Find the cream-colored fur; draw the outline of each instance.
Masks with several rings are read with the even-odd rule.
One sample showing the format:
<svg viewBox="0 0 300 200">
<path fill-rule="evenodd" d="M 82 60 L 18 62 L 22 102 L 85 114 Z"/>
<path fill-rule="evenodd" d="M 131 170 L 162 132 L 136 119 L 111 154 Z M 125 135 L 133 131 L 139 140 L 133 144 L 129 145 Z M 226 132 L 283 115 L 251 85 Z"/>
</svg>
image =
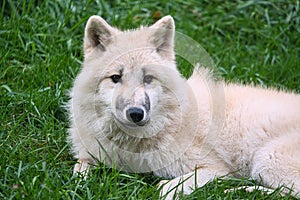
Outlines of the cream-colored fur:
<svg viewBox="0 0 300 200">
<path fill-rule="evenodd" d="M 135 172 L 147 172 L 152 171 L 155 175 L 174 179 L 161 182 L 161 195 L 168 199 L 182 190 L 183 194 L 189 194 L 194 188 L 202 186 L 217 177 L 230 174 L 237 177 L 251 177 L 267 187 L 275 188 L 283 185 L 292 189 L 295 196 L 300 197 L 300 96 L 293 93 L 234 84 L 226 84 L 221 81 L 214 81 L 209 71 L 197 65 L 192 76 L 186 81 L 177 71 L 174 59 L 174 39 L 175 29 L 173 19 L 168 15 L 151 26 L 124 32 L 110 26 L 101 17 L 93 16 L 89 20 L 85 29 L 84 48 L 85 57 L 82 70 L 75 81 L 69 104 L 71 123 L 70 138 L 75 156 L 78 160 L 73 172 L 85 172 L 95 159 L 120 169 Z M 136 108 L 144 114 L 134 112 L 135 120 L 128 113 L 129 108 Z M 171 189 L 182 183 L 175 191 Z"/>
</svg>

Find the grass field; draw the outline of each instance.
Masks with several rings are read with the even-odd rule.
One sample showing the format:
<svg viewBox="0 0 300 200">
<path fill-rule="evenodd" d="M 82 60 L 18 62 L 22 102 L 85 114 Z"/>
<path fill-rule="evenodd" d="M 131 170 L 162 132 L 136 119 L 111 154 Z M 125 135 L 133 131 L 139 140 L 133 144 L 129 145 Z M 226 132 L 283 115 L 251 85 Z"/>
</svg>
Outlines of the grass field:
<svg viewBox="0 0 300 200">
<path fill-rule="evenodd" d="M 68 122 L 66 111 L 62 107 L 68 99 L 67 94 L 77 73 L 79 72 L 82 60 L 82 42 L 84 27 L 89 16 L 95 14 L 100 15 L 113 25 L 123 29 L 137 27 L 142 24 L 151 24 L 160 17 L 169 14 L 174 17 L 177 31 L 188 35 L 204 47 L 214 60 L 220 72 L 226 80 L 291 90 L 300 91 L 300 0 L 248 1 L 225 1 L 219 0 L 187 1 L 179 0 L 167 2 L 155 1 L 99 1 L 46 0 L 42 1 L 24 0 L 5 0 L 0 2 L 0 98 L 0 199 L 158 199 L 156 185 L 160 179 L 149 175 L 130 174 L 107 168 L 101 164 L 92 170 L 91 176 L 85 181 L 72 176 L 72 169 L 75 161 L 69 151 L 69 145 L 66 141 Z M 191 195 L 183 198 L 188 199 L 292 199 L 288 196 L 280 197 L 277 191 L 269 196 L 260 192 L 247 193 L 242 191 L 225 194 L 225 189 L 243 185 L 255 185 L 253 181 L 232 179 L 232 180 L 217 180 L 197 190 Z M 187 70 L 184 65 L 179 68 L 183 71 Z"/>
</svg>

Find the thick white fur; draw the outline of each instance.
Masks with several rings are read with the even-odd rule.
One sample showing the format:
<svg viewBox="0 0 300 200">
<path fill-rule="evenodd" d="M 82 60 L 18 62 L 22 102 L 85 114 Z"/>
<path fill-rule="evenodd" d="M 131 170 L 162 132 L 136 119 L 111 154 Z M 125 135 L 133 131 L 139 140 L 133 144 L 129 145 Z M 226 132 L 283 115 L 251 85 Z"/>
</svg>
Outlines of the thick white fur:
<svg viewBox="0 0 300 200">
<path fill-rule="evenodd" d="M 253 178 L 265 186 L 275 188 L 283 185 L 293 189 L 293 194 L 300 198 L 300 96 L 294 93 L 234 84 L 226 84 L 221 81 L 214 81 L 209 72 L 198 66 L 191 77 L 187 81 L 178 73 L 174 60 L 175 56 L 173 51 L 175 26 L 173 20 L 170 16 L 166 16 L 152 26 L 130 31 L 122 32 L 108 25 L 101 17 L 93 16 L 88 21 L 85 32 L 84 45 L 85 58 L 82 70 L 75 81 L 69 105 L 71 118 L 70 139 L 73 145 L 73 150 L 78 162 L 74 169 L 75 173 L 87 171 L 89 163 L 93 163 L 95 159 L 118 168 L 138 172 L 153 171 L 155 175 L 175 179 L 160 182 L 162 186 L 161 195 L 170 200 L 175 193 L 174 187 L 181 183 L 177 190 L 189 194 L 195 187 L 200 187 L 217 177 L 229 174 L 238 177 L 244 176 Z M 129 128 L 117 122 L 115 118 L 125 120 L 115 106 L 119 95 L 136 103 L 140 100 L 137 94 L 142 94 L 148 93 L 151 107 L 149 116 L 151 120 L 145 126 Z M 141 67 L 150 65 L 154 67 L 146 67 L 146 71 L 156 78 L 149 85 L 139 82 L 142 76 Z M 115 84 L 108 77 L 120 71 L 120 65 L 123 71 L 123 83 Z"/>
</svg>

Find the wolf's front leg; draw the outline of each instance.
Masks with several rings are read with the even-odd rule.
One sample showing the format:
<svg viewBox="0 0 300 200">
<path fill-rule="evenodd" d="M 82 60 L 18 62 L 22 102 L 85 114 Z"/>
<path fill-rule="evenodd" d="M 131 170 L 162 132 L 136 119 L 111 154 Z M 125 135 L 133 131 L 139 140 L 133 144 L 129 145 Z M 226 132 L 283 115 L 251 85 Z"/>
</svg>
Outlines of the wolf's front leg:
<svg viewBox="0 0 300 200">
<path fill-rule="evenodd" d="M 196 188 L 204 186 L 207 183 L 213 180 L 218 177 L 227 175 L 228 174 L 227 170 L 219 170 L 221 169 L 216 170 L 207 168 L 197 168 L 196 170 L 192 172 L 176 178 L 171 180 L 164 180 L 159 183 L 159 185 L 161 189 L 160 195 L 162 199 L 167 200 L 172 200 L 173 198 L 178 199 L 178 194 L 182 192 L 184 194 L 182 195 L 187 195 L 193 192 Z"/>
</svg>

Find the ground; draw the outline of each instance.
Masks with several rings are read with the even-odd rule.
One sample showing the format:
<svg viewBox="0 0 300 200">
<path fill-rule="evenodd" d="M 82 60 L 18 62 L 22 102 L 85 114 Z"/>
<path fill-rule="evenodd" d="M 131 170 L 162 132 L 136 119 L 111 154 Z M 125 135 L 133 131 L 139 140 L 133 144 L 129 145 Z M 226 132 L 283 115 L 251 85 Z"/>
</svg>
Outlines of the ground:
<svg viewBox="0 0 300 200">
<path fill-rule="evenodd" d="M 216 64 L 218 71 L 226 81 L 231 81 L 277 88 L 300 92 L 300 0 L 248 1 L 209 1 L 183 1 L 179 0 L 167 2 L 155 1 L 96 1 L 46 0 L 42 1 L 26 0 L 5 0 L 0 3 L 0 97 L 0 198 L 7 199 L 157 199 L 158 195 L 156 185 L 160 179 L 148 174 L 130 174 L 107 168 L 103 164 L 96 165 L 87 181 L 72 176 L 72 169 L 75 162 L 69 150 L 70 145 L 66 142 L 68 119 L 63 106 L 68 100 L 68 92 L 76 75 L 79 71 L 82 61 L 82 41 L 85 23 L 90 15 L 96 14 L 101 16 L 111 24 L 122 29 L 135 28 L 142 24 L 151 24 L 164 15 L 173 15 L 176 25 L 176 30 L 194 39 L 208 52 Z M 255 186 L 254 182 L 243 179 L 232 179 L 228 180 L 217 180 L 196 191 L 184 199 L 290 199 L 289 195 L 281 198 L 277 190 L 269 195 L 258 192 L 247 193 L 243 191 L 224 193 L 226 189 L 246 185 Z M 180 71 L 187 77 L 191 71 L 191 66 L 181 58 L 177 58 Z"/>
</svg>

